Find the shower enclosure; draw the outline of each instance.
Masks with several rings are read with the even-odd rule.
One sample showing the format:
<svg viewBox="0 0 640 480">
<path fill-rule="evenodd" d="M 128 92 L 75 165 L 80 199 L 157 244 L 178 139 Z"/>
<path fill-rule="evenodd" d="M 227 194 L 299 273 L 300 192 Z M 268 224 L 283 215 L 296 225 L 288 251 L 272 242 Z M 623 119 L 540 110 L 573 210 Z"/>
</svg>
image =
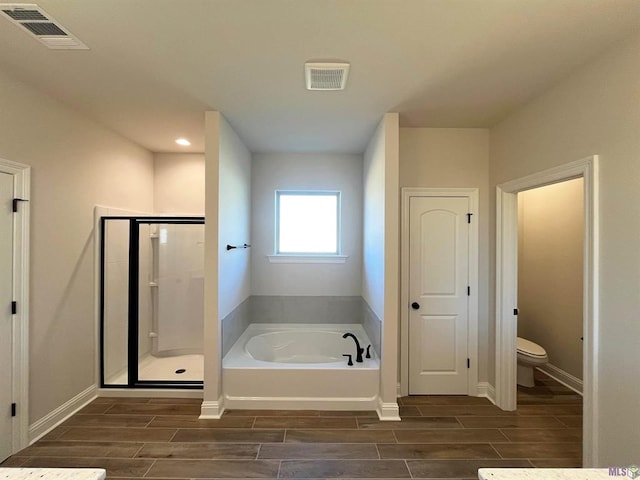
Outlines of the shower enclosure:
<svg viewBox="0 0 640 480">
<path fill-rule="evenodd" d="M 101 387 L 106 388 L 167 388 L 202 388 L 203 372 L 203 343 L 204 217 L 154 217 L 106 216 L 101 218 L 101 273 L 100 306 Z"/>
</svg>

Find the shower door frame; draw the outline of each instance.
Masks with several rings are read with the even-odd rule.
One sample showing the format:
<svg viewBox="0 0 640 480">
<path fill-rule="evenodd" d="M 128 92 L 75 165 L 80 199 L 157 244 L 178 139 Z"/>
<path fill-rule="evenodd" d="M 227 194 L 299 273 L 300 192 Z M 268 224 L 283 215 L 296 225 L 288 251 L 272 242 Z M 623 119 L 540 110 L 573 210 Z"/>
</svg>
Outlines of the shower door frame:
<svg viewBox="0 0 640 480">
<path fill-rule="evenodd" d="M 139 346 L 139 290 L 140 224 L 174 224 L 195 225 L 202 224 L 204 229 L 205 218 L 201 216 L 178 216 L 172 217 L 133 215 L 102 215 L 100 219 L 100 318 L 99 345 L 100 349 L 99 362 L 100 388 L 108 389 L 135 388 L 162 388 L 203 389 L 203 380 L 139 380 L 139 364 L 138 360 Z M 105 323 L 105 274 L 106 244 L 105 240 L 106 224 L 108 220 L 129 222 L 128 299 L 127 332 L 127 384 L 105 384 L 105 337 L 104 333 Z"/>
</svg>

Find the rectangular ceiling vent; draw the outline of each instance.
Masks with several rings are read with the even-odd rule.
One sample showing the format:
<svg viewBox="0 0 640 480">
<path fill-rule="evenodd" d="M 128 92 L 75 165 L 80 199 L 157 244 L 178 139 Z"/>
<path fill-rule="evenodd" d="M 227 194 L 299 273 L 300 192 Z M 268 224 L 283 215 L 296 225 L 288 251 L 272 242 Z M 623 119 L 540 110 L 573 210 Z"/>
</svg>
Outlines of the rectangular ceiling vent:
<svg viewBox="0 0 640 480">
<path fill-rule="evenodd" d="M 305 70 L 306 88 L 309 90 L 344 90 L 349 70 L 349 63 L 305 63 Z"/>
<path fill-rule="evenodd" d="M 79 49 L 86 50 L 89 48 L 61 25 L 52 17 L 35 4 L 24 4 L 12 3 L 10 4 L 0 3 L 0 12 L 10 21 L 21 28 L 27 33 L 51 49 Z"/>
</svg>

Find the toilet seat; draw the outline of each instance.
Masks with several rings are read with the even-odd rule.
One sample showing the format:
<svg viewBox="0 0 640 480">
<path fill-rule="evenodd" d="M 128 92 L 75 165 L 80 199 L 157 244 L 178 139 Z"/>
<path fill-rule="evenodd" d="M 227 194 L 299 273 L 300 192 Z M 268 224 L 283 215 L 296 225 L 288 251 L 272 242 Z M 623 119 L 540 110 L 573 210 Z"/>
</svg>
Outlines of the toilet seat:
<svg viewBox="0 0 640 480">
<path fill-rule="evenodd" d="M 534 342 L 528 340 L 517 336 L 516 348 L 517 346 L 517 353 L 523 355 L 530 357 L 537 358 L 542 358 L 547 356 L 547 353 L 544 348 Z"/>
</svg>

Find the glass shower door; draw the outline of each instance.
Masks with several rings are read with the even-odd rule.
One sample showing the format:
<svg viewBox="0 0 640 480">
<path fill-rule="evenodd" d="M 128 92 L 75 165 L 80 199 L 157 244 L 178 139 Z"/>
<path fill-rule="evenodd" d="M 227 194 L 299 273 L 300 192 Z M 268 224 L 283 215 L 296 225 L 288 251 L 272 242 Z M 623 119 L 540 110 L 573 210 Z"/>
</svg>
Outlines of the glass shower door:
<svg viewBox="0 0 640 480">
<path fill-rule="evenodd" d="M 168 385 L 185 388 L 202 388 L 203 373 L 204 273 L 204 219 L 200 217 L 126 217 L 102 217 L 101 248 L 102 265 L 101 280 L 101 386 L 106 387 L 164 387 Z"/>
<path fill-rule="evenodd" d="M 140 224 L 139 237 L 140 248 L 139 269 L 140 282 L 139 287 L 138 324 L 139 335 L 138 370 L 138 380 L 142 382 L 170 381 L 185 382 L 202 381 L 203 377 L 204 230 L 204 224 L 147 223 Z"/>
</svg>

